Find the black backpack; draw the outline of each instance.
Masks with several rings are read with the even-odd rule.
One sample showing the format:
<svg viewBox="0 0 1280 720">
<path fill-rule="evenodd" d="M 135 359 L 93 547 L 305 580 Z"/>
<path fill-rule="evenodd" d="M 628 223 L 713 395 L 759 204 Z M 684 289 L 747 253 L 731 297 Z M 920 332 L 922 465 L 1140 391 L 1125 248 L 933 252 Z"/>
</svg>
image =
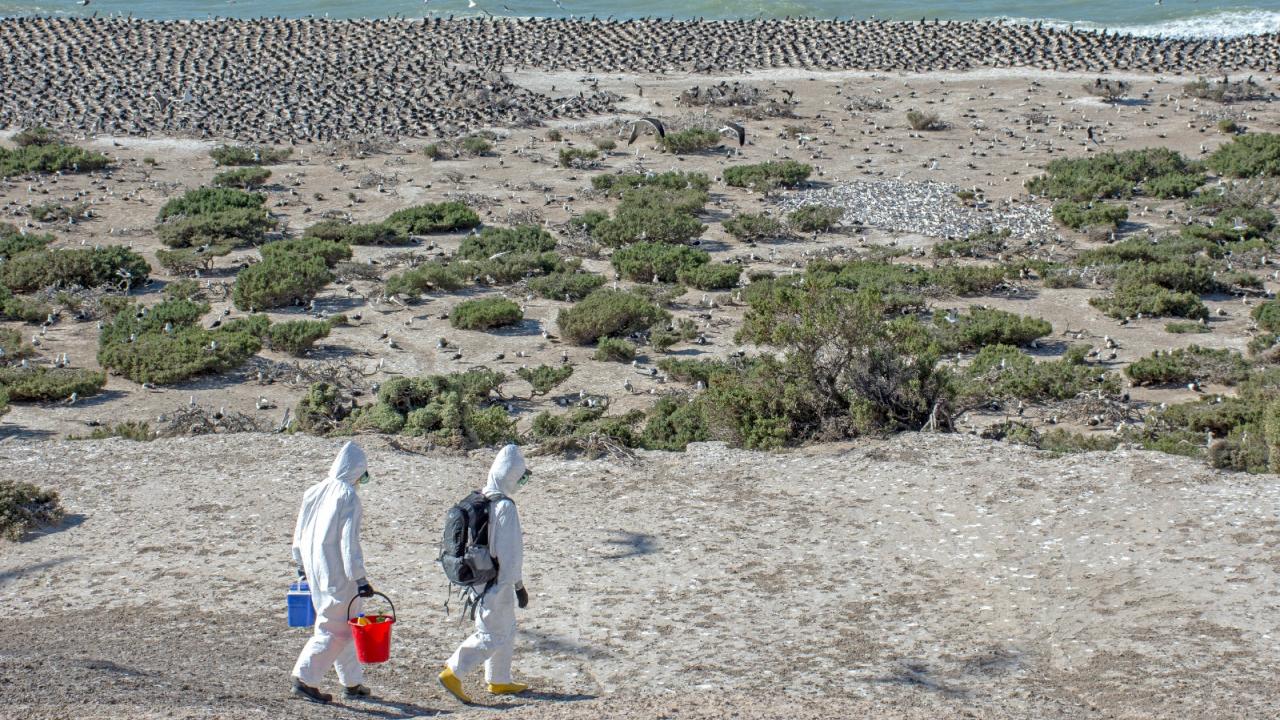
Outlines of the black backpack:
<svg viewBox="0 0 1280 720">
<path fill-rule="evenodd" d="M 445 519 L 439 561 L 449 581 L 460 588 L 483 594 L 498 577 L 498 563 L 491 555 L 488 546 L 489 511 L 492 500 L 479 491 L 474 491 L 448 510 Z M 502 495 L 494 499 L 505 499 Z"/>
</svg>

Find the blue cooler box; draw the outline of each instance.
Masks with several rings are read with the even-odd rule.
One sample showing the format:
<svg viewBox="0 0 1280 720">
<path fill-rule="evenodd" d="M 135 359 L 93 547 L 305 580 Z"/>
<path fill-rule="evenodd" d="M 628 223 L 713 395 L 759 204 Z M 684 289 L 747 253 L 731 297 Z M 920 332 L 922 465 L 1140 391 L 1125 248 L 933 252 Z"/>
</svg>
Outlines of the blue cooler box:
<svg viewBox="0 0 1280 720">
<path fill-rule="evenodd" d="M 287 595 L 287 614 L 289 627 L 309 627 L 314 625 L 316 620 L 316 614 L 313 606 L 308 584 L 304 582 L 296 582 L 290 585 Z"/>
</svg>

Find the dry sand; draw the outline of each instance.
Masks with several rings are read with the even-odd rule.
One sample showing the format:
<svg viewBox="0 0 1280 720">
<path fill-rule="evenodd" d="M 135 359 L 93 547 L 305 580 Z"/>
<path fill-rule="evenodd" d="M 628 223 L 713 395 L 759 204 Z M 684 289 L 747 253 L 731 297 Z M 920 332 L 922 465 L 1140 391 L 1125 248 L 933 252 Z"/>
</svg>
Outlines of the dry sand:
<svg viewBox="0 0 1280 720">
<path fill-rule="evenodd" d="M 521 615 L 516 672 L 536 689 L 531 696 L 500 701 L 476 690 L 483 707 L 464 711 L 433 684 L 437 667 L 469 630 L 442 612 L 446 583 L 434 562 L 443 509 L 484 476 L 491 453 L 460 456 L 404 454 L 368 437 L 375 482 L 362 491 L 366 510 L 363 544 L 371 580 L 398 603 L 393 659 L 368 673 L 380 701 L 321 709 L 287 699 L 288 671 L 307 631 L 285 628 L 282 596 L 292 574 L 288 542 L 302 489 L 323 475 L 341 440 L 244 434 L 158 441 L 6 442 L 0 445 L 0 471 L 58 490 L 72 516 L 60 529 L 2 548 L 0 598 L 9 622 L 0 642 L 2 717 L 406 717 L 510 707 L 507 717 L 551 718 L 976 717 L 1272 718 L 1280 711 L 1275 681 L 1280 653 L 1280 487 L 1273 478 L 1218 473 L 1188 459 L 1129 450 L 1060 458 L 962 436 L 907 434 L 894 439 L 763 455 L 704 443 L 683 454 L 642 453 L 636 463 L 533 458 L 538 480 L 518 498 L 526 530 L 526 579 L 534 601 Z"/>
</svg>

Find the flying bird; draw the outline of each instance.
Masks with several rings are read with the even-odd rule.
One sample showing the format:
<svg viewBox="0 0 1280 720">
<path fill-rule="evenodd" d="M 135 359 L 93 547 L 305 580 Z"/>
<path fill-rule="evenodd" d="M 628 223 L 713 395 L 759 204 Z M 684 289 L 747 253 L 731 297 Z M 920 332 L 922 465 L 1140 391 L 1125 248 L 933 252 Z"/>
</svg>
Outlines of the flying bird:
<svg viewBox="0 0 1280 720">
<path fill-rule="evenodd" d="M 630 145 L 639 137 L 642 124 L 648 124 L 660 138 L 665 138 L 665 128 L 658 119 L 650 117 L 644 117 L 632 122 L 632 130 L 627 144 Z"/>
<path fill-rule="evenodd" d="M 745 144 L 746 135 L 745 128 L 736 122 L 726 121 L 723 126 L 718 131 L 721 135 L 727 132 L 731 132 L 735 133 L 738 139 L 740 148 Z"/>
</svg>

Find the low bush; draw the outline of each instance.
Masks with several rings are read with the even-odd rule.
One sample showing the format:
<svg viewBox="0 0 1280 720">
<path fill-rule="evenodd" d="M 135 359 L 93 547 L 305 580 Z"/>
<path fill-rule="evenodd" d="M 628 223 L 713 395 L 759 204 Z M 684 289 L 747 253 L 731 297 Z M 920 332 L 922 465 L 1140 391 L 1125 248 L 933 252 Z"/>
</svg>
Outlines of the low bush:
<svg viewBox="0 0 1280 720">
<path fill-rule="evenodd" d="M 317 257 L 328 267 L 334 267 L 337 263 L 352 258 L 351 248 L 345 242 L 329 240 L 311 236 L 276 241 L 261 245 L 260 252 L 265 261 L 285 261 L 290 257 L 300 258 Z"/>
<path fill-rule="evenodd" d="M 655 187 L 673 191 L 695 190 L 705 193 L 710 189 L 710 179 L 703 173 L 670 171 L 661 173 L 638 173 L 608 174 L 597 175 L 592 178 L 592 185 L 594 189 L 619 198 L 625 191 L 641 187 Z"/>
<path fill-rule="evenodd" d="M 172 384 L 200 374 L 223 372 L 240 366 L 261 349 L 263 335 L 267 332 L 269 320 L 261 315 L 224 321 L 218 329 L 208 330 L 200 324 L 200 318 L 210 310 L 209 305 L 185 300 L 167 300 L 145 309 L 135 304 L 127 304 L 104 326 L 99 337 L 98 364 L 137 383 Z"/>
<path fill-rule="evenodd" d="M 233 302 L 239 310 L 251 311 L 306 303 L 334 279 L 322 256 L 282 253 L 250 266 L 238 273 L 232 295 Z"/>
<path fill-rule="evenodd" d="M 1091 157 L 1058 159 L 1049 163 L 1046 174 L 1027 181 L 1028 192 L 1050 198 L 1083 202 L 1108 198 L 1126 198 L 1132 195 L 1135 186 L 1141 185 L 1151 195 L 1153 186 L 1165 193 L 1175 186 L 1184 188 L 1203 183 L 1204 177 L 1198 173 L 1195 165 L 1175 151 L 1164 148 L 1151 148 L 1142 150 L 1103 153 Z M 1175 181 L 1162 181 L 1163 176 L 1185 176 Z"/>
<path fill-rule="evenodd" d="M 253 209 L 262 207 L 267 197 L 260 193 L 252 193 L 232 188 L 198 188 L 186 192 L 181 196 L 169 200 L 162 206 L 157 219 L 161 221 L 176 217 L 188 217 L 212 214 L 235 209 Z"/>
<path fill-rule="evenodd" d="M 417 266 L 388 278 L 384 291 L 389 295 L 404 295 L 415 298 L 427 292 L 451 292 L 464 286 L 467 280 L 457 267 L 438 261 L 432 261 Z"/>
<path fill-rule="evenodd" d="M 569 302 L 580 300 L 605 284 L 605 278 L 600 274 L 584 272 L 557 272 L 545 276 L 533 278 L 528 281 L 528 286 L 531 291 L 546 299 Z"/>
<path fill-rule="evenodd" d="M 619 207 L 612 218 L 598 222 L 592 230 L 592 236 L 598 242 L 608 247 L 620 247 L 627 244 L 645 241 L 660 243 L 685 243 L 701 235 L 704 229 L 703 224 L 691 214 L 669 208 L 655 207 Z"/>
<path fill-rule="evenodd" d="M 1261 329 L 1273 333 L 1280 333 L 1280 301 L 1276 300 L 1271 300 L 1255 306 L 1251 312 L 1251 316 Z"/>
<path fill-rule="evenodd" d="M 1248 376 L 1249 365 L 1235 350 L 1204 348 L 1193 344 L 1188 348 L 1169 351 L 1156 351 L 1151 355 L 1131 363 L 1125 370 L 1126 375 L 1137 385 L 1182 385 L 1193 381 L 1218 383 L 1232 385 L 1244 380 Z"/>
<path fill-rule="evenodd" d="M 690 384 L 701 382 L 705 385 L 710 385 L 713 374 L 731 372 L 733 368 L 725 361 L 676 358 L 665 358 L 657 362 L 658 367 L 672 379 Z"/>
<path fill-rule="evenodd" d="M 784 237 L 788 234 L 786 227 L 781 221 L 764 214 L 754 214 L 748 213 L 735 216 L 723 222 L 722 226 L 727 233 L 737 239 L 744 242 L 757 242 Z"/>
<path fill-rule="evenodd" d="M 790 226 L 797 231 L 806 233 L 828 232 L 839 225 L 845 212 L 842 208 L 820 205 L 806 205 L 788 214 L 787 219 Z"/>
<path fill-rule="evenodd" d="M 596 351 L 593 357 L 597 361 L 630 362 L 636 358 L 636 347 L 631 343 L 625 340 L 610 338 L 606 337 L 599 340 Z"/>
<path fill-rule="evenodd" d="M 1203 323 L 1197 322 L 1170 322 L 1165 325 L 1165 331 L 1174 334 L 1199 334 L 1210 333 L 1211 329 Z"/>
<path fill-rule="evenodd" d="M 147 422 L 130 420 L 110 425 L 96 427 L 87 436 L 68 436 L 69 440 L 99 440 L 115 438 L 120 438 L 140 442 L 148 442 L 155 439 L 156 434 Z"/>
<path fill-rule="evenodd" d="M 1084 204 L 1071 201 L 1063 201 L 1053 205 L 1053 217 L 1061 224 L 1076 230 L 1094 226 L 1105 226 L 1116 227 L 1128 218 L 1128 210 L 1125 206 L 1103 203 L 1090 203 Z"/>
<path fill-rule="evenodd" d="M 644 426 L 636 440 L 636 444 L 648 450 L 684 451 L 690 442 L 701 442 L 711 439 L 711 431 L 706 417 L 704 400 L 700 397 L 694 398 L 663 397 L 650 409 Z"/>
<path fill-rule="evenodd" d="M 266 146 L 234 145 L 223 145 L 210 150 L 210 156 L 218 166 L 250 166 L 279 164 L 287 159 L 292 152 L 286 148 L 277 149 Z"/>
<path fill-rule="evenodd" d="M 1018 315 L 992 308 L 972 307 L 968 313 L 952 317 L 947 314 L 937 314 L 934 318 L 940 345 L 943 352 L 973 351 L 989 345 L 1023 346 L 1052 333 L 1052 325 L 1044 319 Z"/>
<path fill-rule="evenodd" d="M 595 162 L 599 157 L 599 150 L 588 148 L 561 148 L 558 154 L 558 163 L 560 167 L 567 168 L 588 168 L 598 164 Z"/>
<path fill-rule="evenodd" d="M 167 246 L 174 249 L 197 248 L 211 255 L 224 255 L 232 249 L 262 242 L 265 234 L 274 224 L 264 208 L 239 208 L 186 217 L 175 217 L 160 224 L 156 229 L 157 236 Z"/>
<path fill-rule="evenodd" d="M 324 435 L 335 430 L 349 415 L 351 408 L 345 401 L 338 387 L 328 382 L 318 382 L 310 385 L 295 407 L 293 428 L 305 432 Z"/>
<path fill-rule="evenodd" d="M 1042 401 L 1071 399 L 1083 392 L 1097 390 L 1110 394 L 1118 394 L 1120 386 L 1114 374 L 1088 365 L 1086 361 L 1087 346 L 1075 346 L 1060 360 L 1038 362 L 1016 348 L 1005 345 L 990 345 L 981 349 L 970 365 L 964 369 L 962 394 L 968 398 L 980 401 L 986 399 Z"/>
<path fill-rule="evenodd" d="M 614 251 L 610 262 L 622 277 L 639 282 L 675 282 L 680 273 L 692 270 L 697 267 L 708 263 L 710 257 L 707 252 L 683 245 L 658 242 L 636 242 Z"/>
<path fill-rule="evenodd" d="M 1184 85 L 1183 92 L 1185 96 L 1215 101 L 1221 103 L 1229 103 L 1266 98 L 1266 93 L 1263 87 L 1254 81 L 1251 77 L 1245 80 L 1231 80 L 1225 77 L 1221 80 L 1209 80 L 1201 77 Z"/>
<path fill-rule="evenodd" d="M 45 223 L 84 219 L 89 207 L 84 203 L 65 204 L 61 202 L 50 202 L 31 207 L 30 212 L 31 217 L 38 222 Z"/>
<path fill-rule="evenodd" d="M 523 312 L 518 304 L 504 298 L 482 298 L 461 303 L 450 312 L 450 323 L 454 328 L 466 330 L 485 330 L 519 324 L 523 319 Z"/>
<path fill-rule="evenodd" d="M 13 542 L 20 541 L 28 532 L 59 523 L 66 516 L 58 492 L 42 489 L 32 484 L 8 478 L 0 478 L 0 535 Z"/>
<path fill-rule="evenodd" d="M 11 141 L 18 147 L 49 145 L 61 142 L 61 138 L 51 129 L 41 126 L 34 126 L 22 129 L 11 137 Z"/>
<path fill-rule="evenodd" d="M 682 318 L 669 322 L 659 322 L 649 329 L 649 343 L 657 352 L 665 352 L 677 343 L 690 341 L 697 337 L 697 331 L 696 324 L 688 318 Z"/>
<path fill-rule="evenodd" d="M 12 177 L 25 174 L 62 172 L 67 173 L 89 172 L 104 168 L 110 164 L 109 158 L 102 154 L 59 142 L 43 144 L 32 144 L 11 149 L 0 147 L 0 178 Z"/>
<path fill-rule="evenodd" d="M 1280 134 L 1260 133 L 1252 133 L 1238 136 L 1228 143 L 1221 146 L 1206 158 L 1206 164 L 1219 175 L 1243 178 L 1280 176 Z"/>
<path fill-rule="evenodd" d="M 532 388 L 532 396 L 545 395 L 568 379 L 573 373 L 573 366 L 567 365 L 556 366 L 540 365 L 534 368 L 522 367 L 517 370 L 517 376 L 529 383 Z"/>
<path fill-rule="evenodd" d="M 29 323 L 39 323 L 46 320 L 52 309 L 47 303 L 26 299 L 12 295 L 4 285 L 0 283 L 0 319 Z"/>
<path fill-rule="evenodd" d="M 15 226 L 0 222 L 0 261 L 28 251 L 43 249 L 53 242 L 54 238 L 51 234 L 22 234 Z"/>
<path fill-rule="evenodd" d="M 540 253 L 552 251 L 556 248 L 556 239 L 542 228 L 535 225 L 525 225 L 511 228 L 502 228 L 486 227 L 480 234 L 467 236 L 462 242 L 457 253 L 458 258 L 473 260 L 486 260 L 499 253 Z"/>
<path fill-rule="evenodd" d="M 493 147 L 492 142 L 487 138 L 481 135 L 471 135 L 461 139 L 457 144 L 461 152 L 469 156 L 476 157 L 483 156 L 489 154 Z"/>
<path fill-rule="evenodd" d="M 609 218 L 609 213 L 599 210 L 588 210 L 581 215 L 570 219 L 568 223 L 570 227 L 585 233 L 589 234 L 593 233 L 597 225 Z"/>
<path fill-rule="evenodd" d="M 0 366 L 18 361 L 34 354 L 34 349 L 24 341 L 22 335 L 16 330 L 8 328 L 0 327 Z"/>
<path fill-rule="evenodd" d="M 565 340 L 574 344 L 589 345 L 604 337 L 616 337 L 638 332 L 670 317 L 668 313 L 641 297 L 624 291 L 602 289 L 596 291 L 574 306 L 560 311 L 557 318 L 557 324 Z"/>
<path fill-rule="evenodd" d="M 945 240 L 934 245 L 931 252 L 935 258 L 958 258 L 962 257 L 979 258 L 993 257 L 1008 249 L 1008 240 L 1011 234 L 1010 230 L 990 230 L 972 235 L 964 239 Z"/>
<path fill-rule="evenodd" d="M 738 286 L 742 270 L 741 265 L 722 263 L 707 263 L 680 270 L 677 274 L 678 282 L 703 291 L 727 290 Z"/>
<path fill-rule="evenodd" d="M 284 352 L 296 356 L 303 356 L 313 347 L 315 343 L 329 335 L 332 326 L 329 322 L 313 320 L 295 320 L 271 324 L 267 329 L 266 334 L 267 344 L 271 349 Z"/>
<path fill-rule="evenodd" d="M 428 437 L 437 442 L 456 447 L 490 446 L 513 441 L 516 437 L 514 419 L 510 419 L 495 392 L 505 379 L 501 373 L 482 368 L 476 368 L 463 373 L 409 378 L 400 377 L 389 380 L 378 389 L 377 403 L 357 410 L 338 425 L 337 430 L 389 432 Z M 333 423 L 324 420 L 327 397 L 322 396 L 319 403 L 310 403 L 321 408 L 319 423 L 322 429 Z"/>
<path fill-rule="evenodd" d="M 1153 284 L 1133 284 L 1118 287 L 1111 296 L 1091 298 L 1089 303 L 1111 317 L 1121 319 L 1131 318 L 1139 316 L 1152 317 L 1179 317 L 1193 319 L 1200 319 L 1209 317 L 1209 311 L 1196 293 L 1175 291 Z"/>
<path fill-rule="evenodd" d="M 264 185 L 271 176 L 271 171 L 260 167 L 247 167 L 226 171 L 215 175 L 212 181 L 213 186 L 223 188 L 254 189 Z"/>
<path fill-rule="evenodd" d="M 30 250 L 5 260 L 0 266 L 0 283 L 15 293 L 29 293 L 52 287 L 81 287 L 85 288 L 112 287 L 123 289 L 138 287 L 146 283 L 150 273 L 150 266 L 141 256 L 122 246 L 106 246 L 94 248 L 77 248 L 50 250 Z"/>
<path fill-rule="evenodd" d="M 687 154 L 701 152 L 714 147 L 720 143 L 720 137 L 718 133 L 710 129 L 698 128 L 689 128 L 681 131 L 666 133 L 660 142 L 664 151 L 675 154 Z"/>
<path fill-rule="evenodd" d="M 911 110 L 906 113 L 906 118 L 908 125 L 912 130 L 921 131 L 928 131 L 942 129 L 942 125 L 937 114 L 935 113 L 922 112 L 917 110 Z"/>
<path fill-rule="evenodd" d="M 617 145 L 616 141 L 610 138 L 595 138 L 591 141 L 599 151 L 607 153 L 616 149 Z"/>
<path fill-rule="evenodd" d="M 97 394 L 105 386 L 106 378 L 104 373 L 83 369 L 59 368 L 32 365 L 25 368 L 18 366 L 0 367 L 0 387 L 4 388 L 11 402 L 58 401 L 68 399 L 74 394 L 82 398 Z"/>
<path fill-rule="evenodd" d="M 480 225 L 479 215 L 463 203 L 455 201 L 438 203 L 430 203 L 397 211 L 386 220 L 385 224 L 394 229 L 407 234 L 426 234 L 470 229 Z"/>
<path fill-rule="evenodd" d="M 723 175 L 726 185 L 750 189 L 759 192 L 765 192 L 780 187 L 794 187 L 804 182 L 813 170 L 809 165 L 790 160 L 772 161 L 751 165 L 739 165 L 726 168 Z"/>
<path fill-rule="evenodd" d="M 1123 98 L 1131 92 L 1131 84 L 1126 81 L 1100 78 L 1096 78 L 1093 82 L 1087 82 L 1083 84 L 1083 89 L 1090 94 L 1103 99 L 1108 102 L 1113 102 Z"/>
</svg>

